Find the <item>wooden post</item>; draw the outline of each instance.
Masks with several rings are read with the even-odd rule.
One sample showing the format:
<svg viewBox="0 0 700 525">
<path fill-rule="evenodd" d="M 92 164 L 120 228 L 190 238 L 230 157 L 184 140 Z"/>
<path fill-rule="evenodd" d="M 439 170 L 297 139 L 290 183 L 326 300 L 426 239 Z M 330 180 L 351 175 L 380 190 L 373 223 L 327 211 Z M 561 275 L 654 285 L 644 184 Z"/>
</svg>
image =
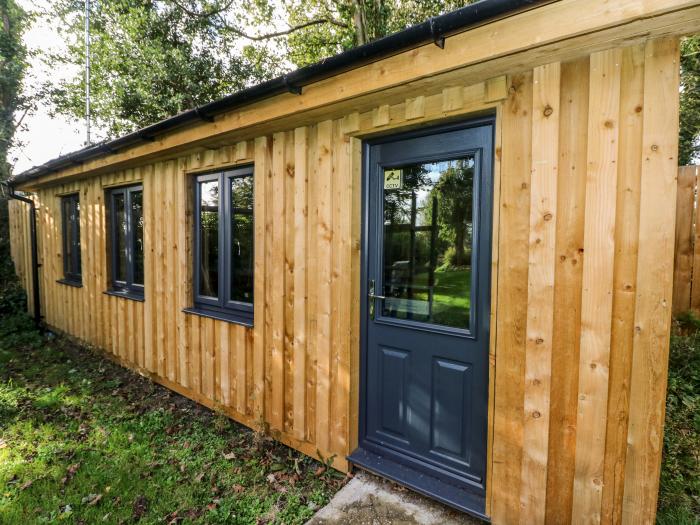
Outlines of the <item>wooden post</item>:
<svg viewBox="0 0 700 525">
<path fill-rule="evenodd" d="M 675 247 L 673 301 L 673 315 L 677 315 L 690 309 L 694 270 L 696 262 L 700 265 L 700 256 L 695 254 L 695 215 L 697 179 L 698 166 L 684 166 L 679 168 L 678 175 L 677 205 L 676 218 Z M 696 308 L 700 297 L 700 291 L 695 290 L 695 304 Z"/>
</svg>

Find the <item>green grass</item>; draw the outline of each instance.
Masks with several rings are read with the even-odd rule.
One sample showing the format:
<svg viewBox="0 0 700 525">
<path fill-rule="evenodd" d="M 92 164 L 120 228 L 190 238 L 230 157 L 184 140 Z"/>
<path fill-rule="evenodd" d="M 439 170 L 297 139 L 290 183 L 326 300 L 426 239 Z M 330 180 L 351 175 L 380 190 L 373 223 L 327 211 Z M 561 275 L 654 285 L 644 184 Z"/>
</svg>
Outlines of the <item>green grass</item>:
<svg viewBox="0 0 700 525">
<path fill-rule="evenodd" d="M 321 464 L 132 373 L 63 338 L 39 336 L 24 314 L 0 318 L 0 524 L 64 523 L 252 523 L 303 523 L 343 485 L 345 476 L 324 468 Z"/>
<path fill-rule="evenodd" d="M 432 322 L 441 325 L 466 328 L 468 323 L 468 314 L 470 306 L 471 270 L 465 267 L 438 269 L 434 273 L 435 283 L 433 299 Z M 415 275 L 415 286 L 428 286 L 428 272 L 423 272 Z M 428 301 L 428 292 L 420 292 L 415 294 L 415 298 Z"/>
<path fill-rule="evenodd" d="M 660 525 L 700 525 L 700 321 L 694 315 L 684 315 L 678 320 L 671 338 L 668 387 L 661 477 L 657 521 Z"/>
</svg>

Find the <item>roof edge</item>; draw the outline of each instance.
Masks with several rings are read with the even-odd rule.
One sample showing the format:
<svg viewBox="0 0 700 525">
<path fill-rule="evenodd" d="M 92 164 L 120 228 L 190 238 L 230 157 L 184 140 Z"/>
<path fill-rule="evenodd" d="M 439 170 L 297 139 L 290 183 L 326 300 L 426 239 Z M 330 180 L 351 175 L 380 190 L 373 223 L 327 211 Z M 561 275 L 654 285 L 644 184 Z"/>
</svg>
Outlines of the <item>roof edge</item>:
<svg viewBox="0 0 700 525">
<path fill-rule="evenodd" d="M 198 107 L 180 113 L 115 139 L 98 143 L 53 159 L 25 171 L 10 178 L 9 182 L 12 186 L 27 183 L 75 164 L 81 164 L 87 160 L 107 155 L 136 144 L 155 140 L 155 136 L 179 127 L 196 122 L 213 120 L 214 115 L 282 94 L 291 92 L 300 94 L 304 86 L 431 42 L 444 46 L 444 38 L 469 27 L 544 3 L 550 3 L 554 0 L 483 0 L 454 11 L 438 16 L 404 30 L 352 49 L 270 80 L 260 83 Z"/>
</svg>

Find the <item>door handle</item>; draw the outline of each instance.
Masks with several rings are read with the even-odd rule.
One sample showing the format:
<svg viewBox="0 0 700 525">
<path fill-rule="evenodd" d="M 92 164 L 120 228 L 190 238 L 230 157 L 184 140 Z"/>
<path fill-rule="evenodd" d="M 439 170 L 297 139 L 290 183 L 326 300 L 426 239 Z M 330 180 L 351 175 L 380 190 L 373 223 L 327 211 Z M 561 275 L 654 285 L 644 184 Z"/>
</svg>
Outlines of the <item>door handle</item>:
<svg viewBox="0 0 700 525">
<path fill-rule="evenodd" d="M 377 295 L 373 292 L 375 292 L 375 279 L 370 279 L 368 285 L 369 312 L 369 316 L 372 321 L 375 317 L 375 300 L 379 299 L 382 300 L 387 298 L 381 295 Z"/>
</svg>

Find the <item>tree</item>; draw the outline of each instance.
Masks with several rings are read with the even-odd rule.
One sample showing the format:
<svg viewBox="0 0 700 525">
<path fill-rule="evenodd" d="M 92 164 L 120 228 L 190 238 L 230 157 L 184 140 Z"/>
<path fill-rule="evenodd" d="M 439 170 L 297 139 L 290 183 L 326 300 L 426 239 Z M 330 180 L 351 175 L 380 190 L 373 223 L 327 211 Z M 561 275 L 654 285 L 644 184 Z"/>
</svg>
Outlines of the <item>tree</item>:
<svg viewBox="0 0 700 525">
<path fill-rule="evenodd" d="M 124 134 L 190 108 L 209 102 L 253 83 L 276 75 L 280 71 L 279 63 L 262 47 L 239 45 L 238 39 L 211 22 L 211 17 L 196 16 L 176 2 L 153 0 L 111 0 L 92 3 L 91 16 L 91 110 L 95 123 L 106 131 L 108 137 Z M 59 0 L 46 14 L 56 18 L 68 43 L 67 54 L 51 54 L 46 58 L 53 67 L 73 65 L 76 72 L 72 79 L 50 88 L 50 97 L 56 112 L 78 119 L 85 118 L 85 87 L 82 66 L 85 60 L 83 0 Z"/>
<path fill-rule="evenodd" d="M 381 37 L 433 16 L 467 4 L 471 0 L 287 0 L 282 8 L 287 23 L 280 29 L 274 18 L 280 14 L 273 0 L 111 0 L 94 2 L 91 14 L 91 106 L 94 122 L 111 137 L 125 133 L 280 74 L 294 67 L 304 66 L 350 48 Z M 85 118 L 85 88 L 82 67 L 85 58 L 84 31 L 84 0 L 58 0 L 45 14 L 56 20 L 69 42 L 67 53 L 49 55 L 46 60 L 54 67 L 73 65 L 76 72 L 72 78 L 56 86 L 48 86 L 49 96 L 56 112 L 78 119 Z"/>
<path fill-rule="evenodd" d="M 683 165 L 698 161 L 700 156 L 700 36 L 696 35 L 683 40 L 681 44 L 681 78 L 679 156 L 679 164 Z"/>
<path fill-rule="evenodd" d="M 16 130 L 21 126 L 22 120 L 28 109 L 26 100 L 21 93 L 22 83 L 27 67 L 27 50 L 22 41 L 22 36 L 28 20 L 27 14 L 18 6 L 14 0 L 0 0 L 0 17 L 2 25 L 2 31 L 0 35 L 0 99 L 1 103 L 0 110 L 0 179 L 6 179 L 10 174 L 11 166 L 8 160 L 8 151 L 13 144 Z"/>
<path fill-rule="evenodd" d="M 431 17 L 451 11 L 474 2 L 476 0 L 294 0 L 284 4 L 290 24 L 294 27 L 312 20 L 324 19 L 335 20 L 334 24 L 315 24 L 290 34 L 286 42 L 288 57 L 294 64 L 301 67 L 318 61 L 332 55 L 383 37 L 424 21 Z"/>
</svg>

